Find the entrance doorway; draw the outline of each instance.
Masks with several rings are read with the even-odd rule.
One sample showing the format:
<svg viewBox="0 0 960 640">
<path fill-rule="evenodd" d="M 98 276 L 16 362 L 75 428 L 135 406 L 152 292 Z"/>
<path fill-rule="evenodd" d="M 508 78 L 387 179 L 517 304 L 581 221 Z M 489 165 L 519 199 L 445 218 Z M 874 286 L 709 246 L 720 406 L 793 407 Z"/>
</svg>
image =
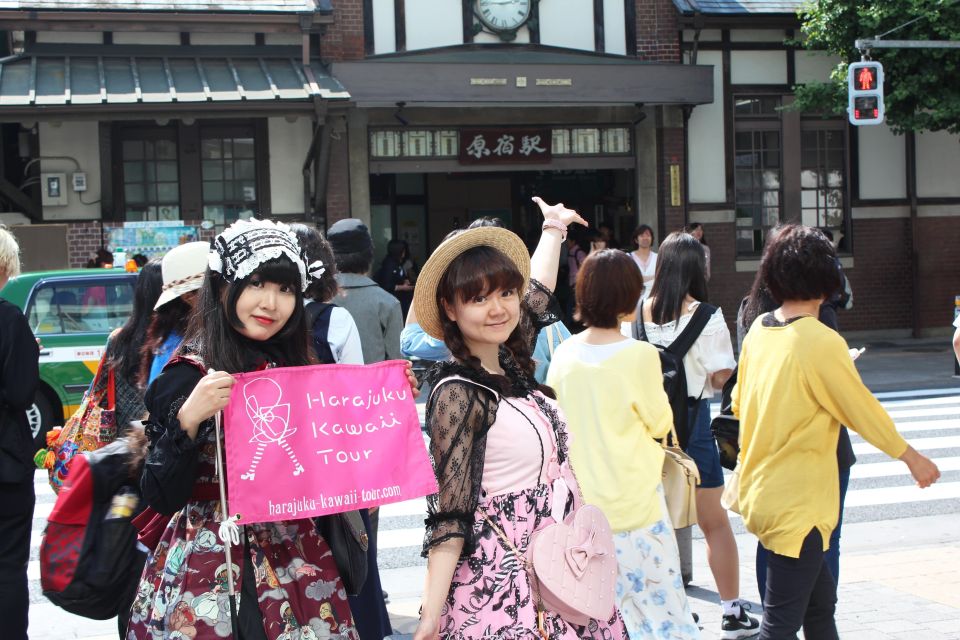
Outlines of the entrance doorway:
<svg viewBox="0 0 960 640">
<path fill-rule="evenodd" d="M 560 202 L 579 211 L 595 230 L 602 224 L 609 226 L 618 245 L 625 248 L 636 224 L 635 203 L 635 172 L 630 168 L 593 170 L 483 172 L 380 174 L 370 176 L 371 220 L 375 243 L 375 268 L 385 254 L 387 242 L 395 237 L 406 240 L 416 263 L 421 266 L 429 254 L 451 230 L 465 227 L 480 216 L 498 217 L 532 247 L 540 236 L 541 216 L 531 197 L 538 196 L 551 203 Z"/>
</svg>

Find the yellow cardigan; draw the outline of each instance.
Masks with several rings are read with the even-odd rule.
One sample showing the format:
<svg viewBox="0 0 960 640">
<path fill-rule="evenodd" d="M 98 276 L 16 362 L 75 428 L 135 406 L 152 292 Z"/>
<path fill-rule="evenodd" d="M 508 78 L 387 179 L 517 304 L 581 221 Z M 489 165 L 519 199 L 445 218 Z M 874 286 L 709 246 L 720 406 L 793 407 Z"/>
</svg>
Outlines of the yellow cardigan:
<svg viewBox="0 0 960 640">
<path fill-rule="evenodd" d="M 661 481 L 664 454 L 662 448 L 654 439 L 665 437 L 672 425 L 672 412 L 662 385 L 662 375 L 657 350 L 649 344 L 637 341 L 597 364 L 584 363 L 577 356 L 579 338 L 573 337 L 563 342 L 552 356 L 547 382 L 556 392 L 567 421 L 570 437 L 570 459 L 585 501 L 600 508 L 607 517 L 614 531 L 626 531 L 651 525 L 664 516 L 657 488 Z"/>
<path fill-rule="evenodd" d="M 906 451 L 908 445 L 897 432 L 892 419 L 863 384 L 841 336 L 812 317 L 802 318 L 784 326 L 763 327 L 761 317 L 754 323 L 744 341 L 732 401 L 733 413 L 740 418 L 741 439 L 739 503 L 746 527 L 773 553 L 798 558 L 802 542 L 814 526 L 820 531 L 825 551 L 839 514 L 839 485 L 836 453 L 840 423 L 851 428 L 876 447 L 896 459 Z"/>
</svg>

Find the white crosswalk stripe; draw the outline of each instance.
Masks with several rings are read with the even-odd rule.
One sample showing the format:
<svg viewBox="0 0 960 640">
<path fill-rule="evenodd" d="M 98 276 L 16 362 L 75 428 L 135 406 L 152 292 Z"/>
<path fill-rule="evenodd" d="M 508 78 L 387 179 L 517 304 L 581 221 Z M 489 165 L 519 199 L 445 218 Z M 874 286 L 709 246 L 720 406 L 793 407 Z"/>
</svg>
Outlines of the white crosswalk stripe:
<svg viewBox="0 0 960 640">
<path fill-rule="evenodd" d="M 914 448 L 929 455 L 938 465 L 943 475 L 941 481 L 932 487 L 922 490 L 916 487 L 907 468 L 902 462 L 890 459 L 856 434 L 851 433 L 855 453 L 860 459 L 852 469 L 850 486 L 846 499 L 845 516 L 846 520 L 875 521 L 925 513 L 960 513 L 960 388 L 885 393 L 876 395 L 893 418 L 902 434 Z M 419 499 L 381 507 L 378 540 L 381 565 L 397 568 L 416 566 L 426 563 L 419 555 L 424 533 L 422 521 L 426 514 L 426 499 Z M 34 602 L 45 602 L 39 594 L 39 568 L 38 555 L 43 524 L 53 507 L 53 493 L 47 485 L 45 472 L 38 472 L 35 479 L 38 498 L 35 514 L 31 561 L 28 569 L 29 577 L 34 585 Z"/>
</svg>

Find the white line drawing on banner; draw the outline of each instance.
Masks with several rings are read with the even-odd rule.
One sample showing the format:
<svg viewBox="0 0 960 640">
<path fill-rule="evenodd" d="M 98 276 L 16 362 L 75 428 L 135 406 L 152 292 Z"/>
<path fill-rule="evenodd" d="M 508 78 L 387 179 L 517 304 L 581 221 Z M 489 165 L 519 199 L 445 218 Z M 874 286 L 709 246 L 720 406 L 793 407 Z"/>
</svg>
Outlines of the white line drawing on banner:
<svg viewBox="0 0 960 640">
<path fill-rule="evenodd" d="M 277 443 L 290 458 L 294 466 L 293 476 L 299 476 L 304 470 L 287 439 L 295 433 L 297 429 L 289 427 L 290 403 L 281 403 L 282 393 L 279 383 L 269 378 L 257 378 L 245 384 L 243 388 L 246 411 L 253 428 L 253 435 L 249 442 L 256 442 L 257 446 L 248 470 L 240 476 L 244 480 L 254 480 L 256 469 L 268 444 Z"/>
</svg>

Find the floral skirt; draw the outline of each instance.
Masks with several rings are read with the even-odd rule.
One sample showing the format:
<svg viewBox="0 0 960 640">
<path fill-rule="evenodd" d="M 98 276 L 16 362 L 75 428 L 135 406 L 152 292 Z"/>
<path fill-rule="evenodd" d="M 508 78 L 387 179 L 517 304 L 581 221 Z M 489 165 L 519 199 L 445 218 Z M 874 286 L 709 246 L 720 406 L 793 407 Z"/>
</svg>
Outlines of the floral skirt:
<svg viewBox="0 0 960 640">
<path fill-rule="evenodd" d="M 690 640 L 700 638 L 700 632 L 693 619 L 682 581 L 678 547 L 672 525 L 667 519 L 662 485 L 658 485 L 658 492 L 664 517 L 649 526 L 614 534 L 614 542 L 618 561 L 617 602 L 631 640 L 656 639 L 671 639 Z"/>
<path fill-rule="evenodd" d="M 264 634 L 269 640 L 304 640 L 316 638 L 358 640 L 345 591 L 328 545 L 309 520 L 247 525 L 242 530 L 246 544 L 231 547 L 231 560 L 239 611 L 244 554 L 249 553 Z M 224 547 L 217 535 L 219 525 L 215 520 L 219 502 L 190 502 L 171 519 L 156 549 L 146 564 L 129 617 L 127 640 L 157 640 L 169 638 L 196 640 L 218 640 L 232 636 Z"/>
<path fill-rule="evenodd" d="M 470 556 L 460 561 L 454 574 L 440 622 L 440 637 L 445 640 L 514 639 L 542 639 L 538 628 L 536 598 L 532 592 L 527 572 L 514 553 L 482 518 L 474 526 L 478 546 Z M 547 485 L 491 498 L 478 507 L 491 518 L 522 554 L 526 553 L 532 533 L 554 522 L 550 515 L 552 489 Z M 572 626 L 557 615 L 548 611 L 545 616 L 545 628 L 550 640 L 594 639 L 599 640 L 627 640 L 626 629 L 617 611 L 608 621 L 593 620 L 586 627 Z"/>
</svg>

